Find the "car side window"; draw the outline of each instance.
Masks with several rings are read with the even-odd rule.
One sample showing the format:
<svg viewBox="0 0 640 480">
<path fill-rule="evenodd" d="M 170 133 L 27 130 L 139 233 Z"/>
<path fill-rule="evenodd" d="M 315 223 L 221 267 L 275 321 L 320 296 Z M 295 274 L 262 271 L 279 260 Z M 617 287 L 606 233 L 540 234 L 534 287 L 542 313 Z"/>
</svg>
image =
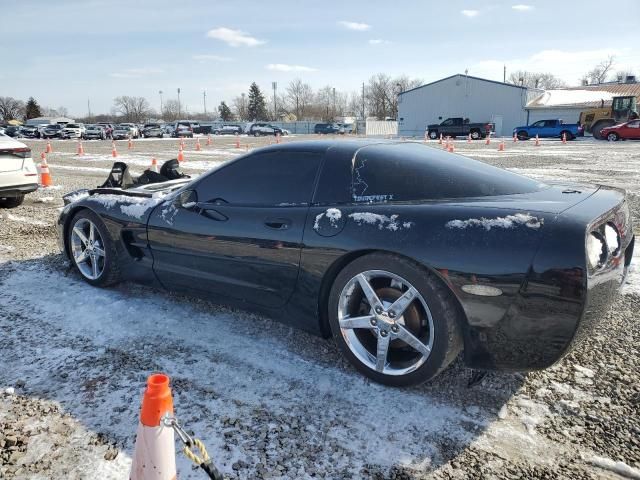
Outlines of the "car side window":
<svg viewBox="0 0 640 480">
<path fill-rule="evenodd" d="M 544 121 L 539 121 L 534 123 L 530 126 L 534 127 L 539 128 L 543 126 L 544 125 Z"/>
<path fill-rule="evenodd" d="M 636 120 L 637 121 L 630 122 L 628 125 L 628 127 L 633 128 L 640 128 L 640 121 Z"/>
<path fill-rule="evenodd" d="M 448 119 L 443 122 L 442 121 L 442 126 L 449 126 L 453 125 L 453 119 Z"/>
<path fill-rule="evenodd" d="M 271 205 L 294 204 L 308 204 L 312 198 L 317 173 L 323 156 L 317 153 L 288 151 L 275 151 L 254 154 L 240 159 L 212 172 L 196 185 L 199 200 L 205 202 L 214 202 L 218 201 L 234 205 Z"/>
</svg>

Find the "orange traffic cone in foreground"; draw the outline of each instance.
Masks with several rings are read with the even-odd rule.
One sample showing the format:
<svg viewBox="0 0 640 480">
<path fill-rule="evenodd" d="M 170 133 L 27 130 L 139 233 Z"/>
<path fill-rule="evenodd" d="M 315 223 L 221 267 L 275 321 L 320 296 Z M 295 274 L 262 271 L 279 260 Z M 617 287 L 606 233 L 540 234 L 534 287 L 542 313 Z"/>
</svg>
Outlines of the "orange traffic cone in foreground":
<svg viewBox="0 0 640 480">
<path fill-rule="evenodd" d="M 114 158 L 118 157 L 118 154 L 116 148 L 115 142 L 112 142 L 112 157 Z"/>
<path fill-rule="evenodd" d="M 566 133 L 562 133 L 562 143 L 565 144 L 567 143 L 567 138 Z"/>
<path fill-rule="evenodd" d="M 129 138 L 128 143 L 128 148 L 129 150 L 133 149 L 133 142 L 131 138 Z"/>
<path fill-rule="evenodd" d="M 502 139 L 498 147 L 498 151 L 504 151 L 505 149 L 505 144 L 504 139 Z"/>
<path fill-rule="evenodd" d="M 212 143 L 210 135 L 207 135 L 207 139 L 206 144 L 208 146 L 210 146 Z"/>
<path fill-rule="evenodd" d="M 41 155 L 41 162 L 39 167 L 40 179 L 40 185 L 43 187 L 49 187 L 53 185 L 52 178 L 48 166 L 45 153 L 43 152 Z"/>
<path fill-rule="evenodd" d="M 183 149 L 182 145 L 180 145 L 178 154 L 177 158 L 178 162 L 184 162 L 185 160 L 184 156 Z"/>
<path fill-rule="evenodd" d="M 201 145 L 199 139 L 199 137 L 196 141 L 196 145 L 195 147 L 196 151 L 200 151 L 201 149 Z"/>
<path fill-rule="evenodd" d="M 537 146 L 540 146 L 540 142 L 538 134 L 537 133 L 535 139 L 535 144 L 533 145 Z"/>
<path fill-rule="evenodd" d="M 176 478 L 174 430 L 164 424 L 163 418 L 173 418 L 173 401 L 168 376 L 164 374 L 153 374 L 147 380 L 147 386 L 143 396 L 139 422 L 137 430 L 136 441 L 129 480 L 172 480 Z"/>
<path fill-rule="evenodd" d="M 50 141 L 48 141 L 46 147 L 46 153 L 51 153 L 53 152 L 52 147 Z"/>
<path fill-rule="evenodd" d="M 84 155 L 84 153 L 82 141 L 80 141 L 78 142 L 77 155 L 80 156 Z"/>
<path fill-rule="evenodd" d="M 238 134 L 236 132 L 236 143 L 235 148 L 239 149 L 240 147 L 240 143 Z"/>
<path fill-rule="evenodd" d="M 471 134 L 469 134 L 467 139 L 467 143 L 472 143 L 472 139 Z"/>
<path fill-rule="evenodd" d="M 513 138 L 513 142 L 516 143 L 518 142 L 518 139 L 517 134 L 514 133 Z"/>
<path fill-rule="evenodd" d="M 150 170 L 156 173 L 158 173 L 158 167 L 156 158 L 154 157 L 152 160 L 151 165 L 149 169 Z"/>
<path fill-rule="evenodd" d="M 490 145 L 491 141 L 491 133 L 490 131 L 486 137 L 486 141 L 485 144 L 488 145 Z"/>
<path fill-rule="evenodd" d="M 448 145 L 447 151 L 451 153 L 454 153 L 455 151 L 454 143 L 453 142 L 449 142 Z"/>
<path fill-rule="evenodd" d="M 439 138 L 439 144 L 442 145 L 443 143 L 443 137 L 442 133 L 440 133 Z"/>
</svg>

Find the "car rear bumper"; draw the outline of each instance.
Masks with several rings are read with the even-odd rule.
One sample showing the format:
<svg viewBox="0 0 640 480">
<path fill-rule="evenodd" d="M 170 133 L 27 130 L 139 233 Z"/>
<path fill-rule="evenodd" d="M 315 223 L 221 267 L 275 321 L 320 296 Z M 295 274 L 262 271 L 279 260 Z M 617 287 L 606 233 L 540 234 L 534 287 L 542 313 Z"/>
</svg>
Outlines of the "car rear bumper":
<svg viewBox="0 0 640 480">
<path fill-rule="evenodd" d="M 13 197 L 30 193 L 35 192 L 38 188 L 38 183 L 30 183 L 28 184 L 0 187 L 0 197 Z"/>
</svg>

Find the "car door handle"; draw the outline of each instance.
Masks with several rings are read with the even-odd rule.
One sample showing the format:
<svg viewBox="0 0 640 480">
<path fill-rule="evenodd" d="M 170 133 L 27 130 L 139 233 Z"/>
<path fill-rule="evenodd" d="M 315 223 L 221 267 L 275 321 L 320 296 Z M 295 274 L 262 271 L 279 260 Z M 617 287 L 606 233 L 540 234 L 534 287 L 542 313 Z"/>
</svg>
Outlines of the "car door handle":
<svg viewBox="0 0 640 480">
<path fill-rule="evenodd" d="M 266 219 L 264 223 L 268 228 L 276 230 L 285 230 L 289 228 L 291 224 L 291 220 L 282 218 L 274 218 L 270 219 Z"/>
</svg>

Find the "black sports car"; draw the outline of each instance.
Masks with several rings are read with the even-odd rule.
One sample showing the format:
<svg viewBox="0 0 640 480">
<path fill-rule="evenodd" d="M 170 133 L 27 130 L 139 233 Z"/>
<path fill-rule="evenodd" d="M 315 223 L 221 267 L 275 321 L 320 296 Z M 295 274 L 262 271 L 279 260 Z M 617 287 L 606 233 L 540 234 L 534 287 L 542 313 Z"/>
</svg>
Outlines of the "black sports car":
<svg viewBox="0 0 640 480">
<path fill-rule="evenodd" d="M 103 188 L 71 194 L 57 224 L 62 248 L 86 281 L 100 287 L 125 279 L 204 296 L 229 304 L 263 311 L 279 320 L 326 337 L 332 336 L 356 368 L 376 381 L 393 385 L 410 385 L 433 378 L 463 350 L 466 365 L 479 369 L 531 370 L 548 367 L 560 359 L 606 310 L 624 279 L 632 255 L 634 238 L 625 192 L 602 186 L 547 184 L 472 160 L 415 143 L 375 141 L 318 141 L 281 144 L 257 150 L 195 179 L 181 178 L 179 170 L 164 167 L 160 173 L 133 180 L 121 164 Z"/>
</svg>

